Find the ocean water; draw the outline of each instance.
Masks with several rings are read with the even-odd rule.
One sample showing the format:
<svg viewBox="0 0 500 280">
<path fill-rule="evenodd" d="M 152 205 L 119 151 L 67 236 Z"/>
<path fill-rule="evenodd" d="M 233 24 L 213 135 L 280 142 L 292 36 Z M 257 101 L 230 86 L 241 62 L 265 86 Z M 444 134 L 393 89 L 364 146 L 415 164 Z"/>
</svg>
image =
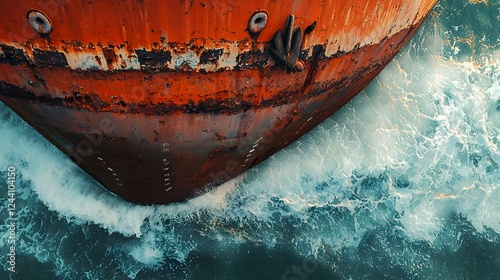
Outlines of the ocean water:
<svg viewBox="0 0 500 280">
<path fill-rule="evenodd" d="M 164 206 L 139 206 L 128 203 L 108 193 L 0 102 L 0 220 L 5 221 L 0 233 L 0 279 L 352 279 L 500 279 L 500 0 L 441 0 L 417 34 L 395 59 L 368 87 L 336 114 L 296 142 L 245 174 L 210 192 L 186 202 Z M 15 190 L 15 207 L 9 206 L 8 183 L 9 167 Z M 13 253 L 15 261 L 15 273 L 10 271 Z"/>
</svg>

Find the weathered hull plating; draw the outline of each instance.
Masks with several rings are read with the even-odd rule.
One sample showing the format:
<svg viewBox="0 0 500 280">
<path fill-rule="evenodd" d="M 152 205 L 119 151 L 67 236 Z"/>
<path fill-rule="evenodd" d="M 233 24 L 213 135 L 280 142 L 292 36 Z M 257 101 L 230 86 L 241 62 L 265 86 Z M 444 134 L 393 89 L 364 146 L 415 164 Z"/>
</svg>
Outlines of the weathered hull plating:
<svg viewBox="0 0 500 280">
<path fill-rule="evenodd" d="M 437 0 L 299 1 L 202 1 L 198 0 L 184 1 L 78 1 L 32 1 L 4 1 L 3 5 L 10 15 L 0 23 L 0 99 L 109 190 L 130 201 L 141 203 L 165 203 L 183 200 L 208 187 L 217 185 L 243 172 L 281 149 L 317 125 L 344 105 L 374 78 L 410 38 Z M 287 30 L 294 31 L 289 43 L 286 35 Z M 293 13 L 292 24 L 286 22 Z M 283 31 L 283 37 L 276 35 L 279 30 Z M 280 52 L 281 41 L 285 45 Z"/>
</svg>

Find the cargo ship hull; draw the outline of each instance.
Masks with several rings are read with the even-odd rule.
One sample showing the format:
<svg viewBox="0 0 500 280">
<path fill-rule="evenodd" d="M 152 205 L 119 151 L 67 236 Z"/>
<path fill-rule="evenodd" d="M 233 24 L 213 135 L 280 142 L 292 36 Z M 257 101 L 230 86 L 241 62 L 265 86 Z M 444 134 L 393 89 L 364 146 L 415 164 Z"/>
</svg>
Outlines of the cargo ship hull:
<svg viewBox="0 0 500 280">
<path fill-rule="evenodd" d="M 221 184 L 254 166 L 289 144 L 333 114 L 367 85 L 387 64 L 410 38 L 435 4 L 435 0 L 411 1 L 367 1 L 362 3 L 313 1 L 215 1 L 194 1 L 29 1 L 8 3 L 12 20 L 1 22 L 0 81 L 0 99 L 105 187 L 128 201 L 148 204 L 181 201 L 207 189 Z"/>
</svg>

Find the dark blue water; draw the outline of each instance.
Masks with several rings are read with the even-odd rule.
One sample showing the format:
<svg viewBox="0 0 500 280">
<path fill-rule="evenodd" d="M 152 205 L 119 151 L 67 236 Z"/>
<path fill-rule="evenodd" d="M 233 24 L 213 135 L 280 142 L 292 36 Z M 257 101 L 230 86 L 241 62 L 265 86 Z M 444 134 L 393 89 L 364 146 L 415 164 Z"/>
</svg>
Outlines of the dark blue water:
<svg viewBox="0 0 500 280">
<path fill-rule="evenodd" d="M 184 203 L 151 207 L 132 205 L 108 193 L 2 104 L 0 108 L 0 167 L 1 191 L 0 220 L 5 221 L 0 238 L 1 266 L 0 279 L 350 279 L 500 279 L 500 1 L 441 1 L 414 38 L 374 82 L 334 116 L 292 145 L 244 175 L 209 193 Z M 16 197 L 8 196 L 8 167 L 15 167 L 15 176 L 11 176 Z M 10 269 L 11 240 L 15 240 L 15 274 Z M 15 198 L 15 208 L 9 207 L 9 199 Z"/>
</svg>

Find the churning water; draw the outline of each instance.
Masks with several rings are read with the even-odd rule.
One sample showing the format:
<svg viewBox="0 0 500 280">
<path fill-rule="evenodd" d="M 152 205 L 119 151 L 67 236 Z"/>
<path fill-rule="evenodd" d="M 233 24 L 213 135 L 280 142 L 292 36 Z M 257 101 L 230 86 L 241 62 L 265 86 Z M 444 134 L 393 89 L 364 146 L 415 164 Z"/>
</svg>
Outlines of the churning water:
<svg viewBox="0 0 500 280">
<path fill-rule="evenodd" d="M 388 279 L 500 279 L 500 0 L 443 0 L 437 6 L 417 34 L 390 65 L 362 92 L 334 116 L 290 146 L 240 177 L 211 192 L 183 203 L 164 206 L 138 206 L 123 201 L 104 190 L 4 105 L 0 103 L 0 175 L 2 183 L 0 218 L 5 224 L 0 233 L 1 279 Z M 9 272 L 10 236 L 7 182 L 9 166 L 15 168 L 16 201 L 15 273 Z"/>
</svg>

